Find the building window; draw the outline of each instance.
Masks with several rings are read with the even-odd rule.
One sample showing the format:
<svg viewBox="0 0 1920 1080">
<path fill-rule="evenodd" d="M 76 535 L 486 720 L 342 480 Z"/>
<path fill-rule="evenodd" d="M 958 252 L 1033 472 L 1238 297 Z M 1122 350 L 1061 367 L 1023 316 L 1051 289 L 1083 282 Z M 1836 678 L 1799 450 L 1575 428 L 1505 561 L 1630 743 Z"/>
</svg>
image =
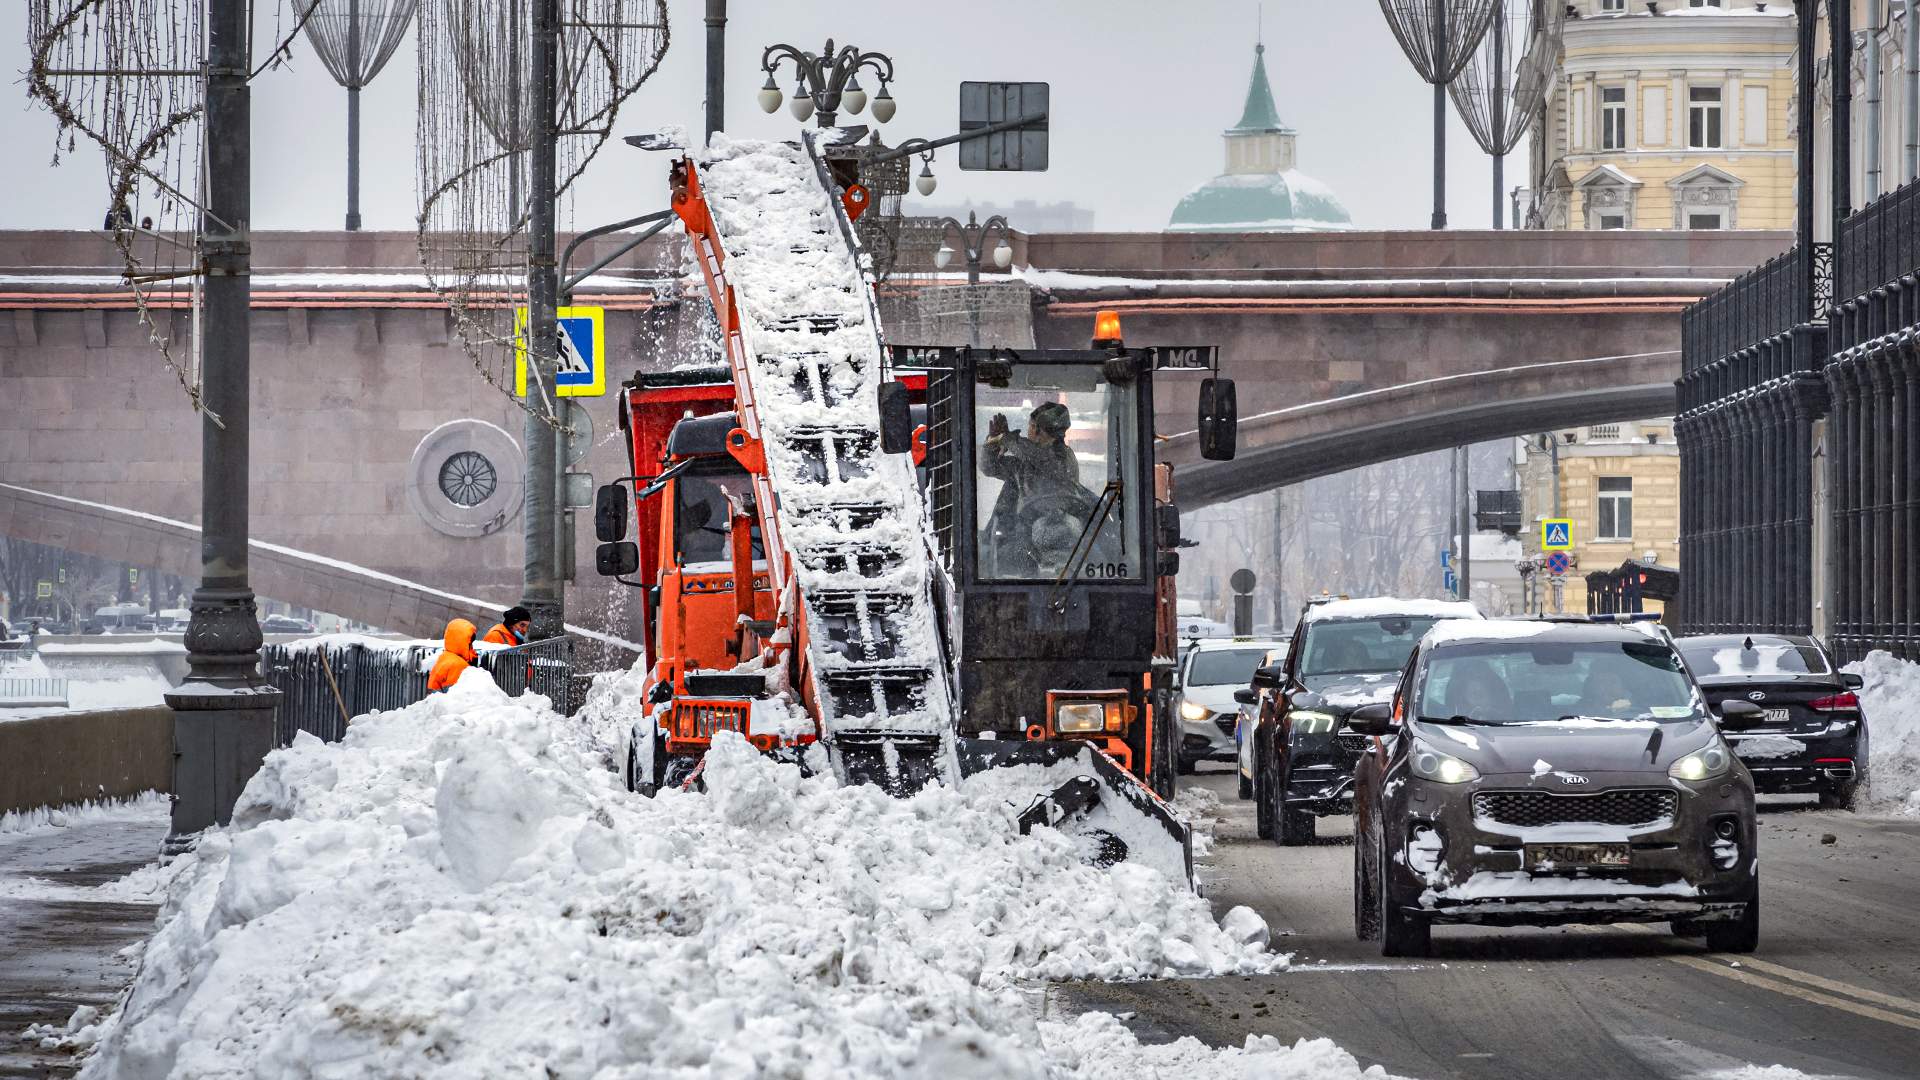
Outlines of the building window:
<svg viewBox="0 0 1920 1080">
<path fill-rule="evenodd" d="M 1693 148 L 1718 148 L 1722 146 L 1722 91 L 1720 86 L 1691 86 L 1689 90 L 1689 145 Z"/>
<path fill-rule="evenodd" d="M 1604 230 L 1620 230 L 1626 228 L 1626 219 L 1623 214 L 1613 213 L 1603 213 L 1596 216 L 1597 229 Z"/>
<path fill-rule="evenodd" d="M 1626 9 L 1626 0 L 1600 0 L 1599 9 L 1601 13 L 1623 13 Z"/>
<path fill-rule="evenodd" d="M 1627 146 L 1626 133 L 1627 129 L 1626 88 L 1622 86 L 1601 87 L 1600 93 L 1601 109 L 1601 150 L 1621 150 Z"/>
<path fill-rule="evenodd" d="M 1595 539 L 1601 541 L 1629 541 L 1632 536 L 1632 477 L 1598 477 L 1597 482 L 1598 519 Z"/>
<path fill-rule="evenodd" d="M 1691 8 L 1719 8 L 1723 6 L 1721 0 L 1688 0 L 1688 6 Z"/>
<path fill-rule="evenodd" d="M 1688 212 L 1687 217 L 1687 228 L 1691 230 L 1716 230 L 1726 228 L 1724 214 L 1716 211 L 1710 212 Z"/>
</svg>

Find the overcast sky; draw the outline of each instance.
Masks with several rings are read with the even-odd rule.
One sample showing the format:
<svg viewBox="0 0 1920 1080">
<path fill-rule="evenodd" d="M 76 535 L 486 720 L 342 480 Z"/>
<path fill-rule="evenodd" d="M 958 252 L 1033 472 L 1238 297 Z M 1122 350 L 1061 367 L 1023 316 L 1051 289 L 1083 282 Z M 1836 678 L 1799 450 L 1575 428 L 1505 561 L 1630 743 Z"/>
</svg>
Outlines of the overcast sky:
<svg viewBox="0 0 1920 1080">
<path fill-rule="evenodd" d="M 1258 9 L 1256 0 L 968 0 L 967 4 L 916 0 L 732 0 L 728 30 L 728 130 L 744 137 L 790 137 L 797 125 L 785 111 L 769 116 L 755 104 L 760 50 L 778 41 L 818 50 L 828 35 L 895 58 L 898 115 L 882 129 L 885 141 L 946 136 L 957 128 L 957 84 L 963 80 L 1049 81 L 1052 85 L 1051 170 L 1044 173 L 960 173 L 948 149 L 934 163 L 941 186 L 929 203 L 1070 201 L 1093 210 L 1100 229 L 1158 230 L 1184 192 L 1223 169 L 1220 131 L 1238 119 L 1251 68 Z M 1430 210 L 1431 92 L 1401 56 L 1375 0 L 1266 0 L 1264 18 L 1268 68 L 1282 121 L 1299 131 L 1299 167 L 1332 187 L 1361 227 L 1425 228 Z M 266 74 L 254 83 L 254 226 L 260 228 L 339 228 L 344 212 L 345 99 L 302 40 L 292 68 Z M 53 119 L 27 101 L 20 73 L 27 63 L 23 10 L 12 6 L 11 32 L 0 35 L 0 64 L 15 74 L 13 104 L 0 107 L 0 227 L 98 228 L 105 206 L 105 180 L 97 153 L 82 152 L 53 168 Z M 363 96 L 363 211 L 366 228 L 411 229 L 416 208 L 413 154 L 416 48 L 411 37 Z M 702 0 L 670 0 L 673 42 L 660 69 L 620 113 L 619 134 L 649 131 L 670 123 L 701 129 L 705 26 Z M 664 205 L 666 158 L 614 144 L 593 164 L 578 193 L 574 221 L 583 226 L 646 212 Z M 1454 227 L 1485 228 L 1491 221 L 1490 165 L 1450 109 L 1449 210 Z M 1507 187 L 1525 182 L 1525 144 L 1507 162 Z"/>
</svg>

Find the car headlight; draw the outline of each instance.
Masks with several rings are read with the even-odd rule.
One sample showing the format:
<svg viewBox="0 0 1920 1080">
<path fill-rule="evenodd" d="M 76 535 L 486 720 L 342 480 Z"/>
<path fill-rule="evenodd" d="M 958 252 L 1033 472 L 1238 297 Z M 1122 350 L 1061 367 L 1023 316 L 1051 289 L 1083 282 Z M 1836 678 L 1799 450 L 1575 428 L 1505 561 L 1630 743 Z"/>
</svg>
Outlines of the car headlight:
<svg viewBox="0 0 1920 1080">
<path fill-rule="evenodd" d="M 1291 714 L 1293 727 L 1299 734 L 1324 734 L 1333 732 L 1337 725 L 1336 717 L 1330 713 L 1316 710 L 1296 710 Z"/>
<path fill-rule="evenodd" d="M 1186 720 L 1196 722 L 1205 721 L 1211 714 L 1211 710 L 1198 702 L 1186 701 L 1180 705 L 1180 714 Z"/>
<path fill-rule="evenodd" d="M 1410 766 L 1415 775 L 1421 778 L 1445 784 L 1458 784 L 1478 780 L 1480 775 L 1475 767 L 1460 759 L 1423 745 L 1416 745 L 1410 756 Z"/>
<path fill-rule="evenodd" d="M 1081 733 L 1101 732 L 1105 725 L 1105 710 L 1102 704 L 1094 702 L 1060 704 L 1055 714 L 1055 727 L 1058 732 Z"/>
<path fill-rule="evenodd" d="M 1722 741 L 1715 742 L 1675 761 L 1669 768 L 1669 776 L 1685 781 L 1701 781 L 1711 779 L 1727 772 L 1732 764 L 1732 756 Z"/>
</svg>

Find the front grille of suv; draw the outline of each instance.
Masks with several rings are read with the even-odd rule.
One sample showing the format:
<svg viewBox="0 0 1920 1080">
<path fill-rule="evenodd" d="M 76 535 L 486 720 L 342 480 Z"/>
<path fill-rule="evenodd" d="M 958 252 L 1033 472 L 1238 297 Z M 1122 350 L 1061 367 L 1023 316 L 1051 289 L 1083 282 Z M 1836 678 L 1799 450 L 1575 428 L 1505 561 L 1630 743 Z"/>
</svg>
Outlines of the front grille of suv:
<svg viewBox="0 0 1920 1080">
<path fill-rule="evenodd" d="M 1342 751 L 1357 756 L 1364 753 L 1368 748 L 1370 740 L 1368 736 L 1363 735 L 1349 731 L 1342 731 L 1336 734 L 1337 744 Z"/>
<path fill-rule="evenodd" d="M 1564 824 L 1600 824 L 1620 826 L 1642 826 L 1672 821 L 1677 807 L 1677 795 L 1668 789 L 1620 789 L 1590 794 L 1561 794 L 1543 791 L 1498 791 L 1477 793 L 1472 797 L 1475 817 L 1509 827 L 1530 828 Z"/>
</svg>

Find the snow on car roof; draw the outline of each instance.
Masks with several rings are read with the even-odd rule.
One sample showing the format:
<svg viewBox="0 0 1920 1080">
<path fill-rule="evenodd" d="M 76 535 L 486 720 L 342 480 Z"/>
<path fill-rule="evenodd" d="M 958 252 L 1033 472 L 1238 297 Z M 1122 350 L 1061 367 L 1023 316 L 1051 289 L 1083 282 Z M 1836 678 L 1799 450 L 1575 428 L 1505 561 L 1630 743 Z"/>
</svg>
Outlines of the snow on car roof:
<svg viewBox="0 0 1920 1080">
<path fill-rule="evenodd" d="M 1564 640 L 1617 640 L 1617 635 L 1624 632 L 1643 637 L 1660 638 L 1659 632 L 1650 624 L 1637 622 L 1619 623 L 1540 619 L 1508 619 L 1445 620 L 1430 628 L 1423 640 L 1430 646 L 1456 643 L 1522 639 L 1551 634 Z"/>
<path fill-rule="evenodd" d="M 1233 649 L 1264 649 L 1268 650 L 1279 647 L 1284 647 L 1286 643 L 1275 639 L 1245 637 L 1241 638 L 1212 638 L 1193 641 L 1190 650 L 1200 652 Z"/>
<path fill-rule="evenodd" d="M 1417 616 L 1432 615 L 1452 619 L 1481 619 L 1480 613 L 1471 603 L 1460 601 L 1445 601 L 1420 598 L 1370 597 L 1331 601 L 1309 607 L 1302 618 L 1308 623 L 1339 619 L 1360 619 L 1396 616 Z"/>
</svg>

